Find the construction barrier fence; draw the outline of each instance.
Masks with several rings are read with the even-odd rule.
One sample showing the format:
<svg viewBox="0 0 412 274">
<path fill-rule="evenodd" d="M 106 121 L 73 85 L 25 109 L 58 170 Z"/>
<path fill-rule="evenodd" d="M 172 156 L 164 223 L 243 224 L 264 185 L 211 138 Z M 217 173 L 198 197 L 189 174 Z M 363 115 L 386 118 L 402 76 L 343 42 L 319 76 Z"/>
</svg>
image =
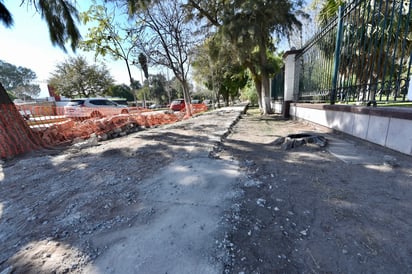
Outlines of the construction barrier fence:
<svg viewBox="0 0 412 274">
<path fill-rule="evenodd" d="M 155 111 L 139 108 L 129 108 L 127 113 L 91 118 L 93 117 L 68 117 L 64 111 L 64 107 L 57 107 L 53 104 L 41 105 L 31 105 L 27 104 L 21 105 L 0 104 L 0 159 L 6 159 L 43 147 L 54 147 L 62 145 L 67 145 L 79 140 L 86 140 L 93 136 L 102 141 L 126 135 L 144 128 L 149 128 L 154 126 L 174 123 L 185 118 L 185 109 L 179 112 L 175 112 L 167 110 L 159 111 Z M 207 106 L 203 104 L 194 104 L 190 106 L 193 115 L 207 110 Z"/>
</svg>

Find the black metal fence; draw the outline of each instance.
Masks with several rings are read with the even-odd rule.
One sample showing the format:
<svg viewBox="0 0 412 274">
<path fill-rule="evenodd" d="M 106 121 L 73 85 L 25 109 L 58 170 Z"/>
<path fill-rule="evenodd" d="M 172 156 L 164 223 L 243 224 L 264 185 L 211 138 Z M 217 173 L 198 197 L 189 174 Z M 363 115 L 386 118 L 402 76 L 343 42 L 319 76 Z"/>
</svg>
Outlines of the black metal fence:
<svg viewBox="0 0 412 274">
<path fill-rule="evenodd" d="M 410 0 L 352 0 L 339 10 L 339 16 L 335 17 L 305 45 L 296 60 L 300 62 L 299 95 L 299 101 L 333 102 L 338 101 L 346 102 L 355 101 L 369 102 L 382 101 L 405 101 L 411 73 L 412 51 L 412 24 Z"/>
<path fill-rule="evenodd" d="M 271 81 L 271 98 L 274 100 L 280 100 L 280 101 L 284 99 L 284 85 L 285 73 L 285 69 L 283 66 L 280 71 L 280 72 L 277 73 Z"/>
</svg>

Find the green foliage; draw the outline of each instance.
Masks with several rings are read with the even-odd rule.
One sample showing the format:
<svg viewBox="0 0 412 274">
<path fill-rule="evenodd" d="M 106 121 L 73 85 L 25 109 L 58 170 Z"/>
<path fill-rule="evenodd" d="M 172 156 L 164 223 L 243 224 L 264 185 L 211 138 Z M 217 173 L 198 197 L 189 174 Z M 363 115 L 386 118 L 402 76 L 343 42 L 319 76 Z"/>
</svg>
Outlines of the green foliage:
<svg viewBox="0 0 412 274">
<path fill-rule="evenodd" d="M 317 20 L 318 20 L 321 26 L 326 26 L 330 19 L 336 17 L 337 15 L 338 9 L 341 5 L 346 3 L 346 1 L 344 0 L 325 0 L 322 4 L 318 16 Z"/>
<path fill-rule="evenodd" d="M 137 80 L 132 79 L 132 81 L 131 85 L 130 85 L 132 89 L 138 90 L 138 89 L 142 88 L 142 84 Z"/>
<path fill-rule="evenodd" d="M 20 5 L 23 6 L 24 3 L 27 3 L 27 6 L 33 6 L 36 12 L 40 13 L 41 17 L 45 20 L 49 30 L 49 34 L 52 44 L 58 46 L 66 52 L 65 44 L 69 41 L 73 52 L 76 48 L 81 38 L 81 36 L 76 24 L 79 19 L 78 12 L 74 5 L 75 1 L 69 0 L 56 0 L 52 1 L 38 0 L 22 0 Z M 0 21 L 4 23 L 8 27 L 13 24 L 12 16 L 4 4 L 0 3 Z"/>
<path fill-rule="evenodd" d="M 247 0 L 231 1 L 219 0 L 211 2 L 206 0 L 189 0 L 187 6 L 190 12 L 192 18 L 206 19 L 217 28 L 217 34 L 230 43 L 233 56 L 237 58 L 243 67 L 247 67 L 250 71 L 257 87 L 258 98 L 261 102 L 262 110 L 265 114 L 271 112 L 269 99 L 270 97 L 269 78 L 275 69 L 272 67 L 267 53 L 275 50 L 275 46 L 273 43 L 272 35 L 281 36 L 289 36 L 294 26 L 301 26 L 296 16 L 297 10 L 302 5 L 302 1 L 287 1 L 289 0 L 275 1 L 257 0 L 253 1 Z"/>
<path fill-rule="evenodd" d="M 53 45 L 58 45 L 64 50 L 66 50 L 64 45 L 67 41 L 71 41 L 71 48 L 75 50 L 81 38 L 80 32 L 77 28 L 75 20 L 79 20 L 78 12 L 74 5 L 71 2 L 73 1 L 40 1 L 35 2 L 36 10 L 39 10 L 41 15 L 46 21 L 48 25 L 49 29 L 49 34 Z"/>
<path fill-rule="evenodd" d="M 108 92 L 107 95 L 114 97 L 124 98 L 128 101 L 133 101 L 134 99 L 132 91 L 129 86 L 125 85 L 126 84 L 123 84 L 119 85 L 115 85 L 110 87 Z"/>
<path fill-rule="evenodd" d="M 149 86 L 146 85 L 141 88 L 142 89 L 137 90 L 137 97 L 135 97 L 139 100 L 145 100 L 149 99 L 150 91 L 150 90 Z"/>
<path fill-rule="evenodd" d="M 123 2 L 126 2 L 129 15 L 133 15 L 139 11 L 143 9 L 147 8 L 152 1 L 150 0 L 126 0 Z M 112 1 L 117 1 L 115 0 L 109 0 Z"/>
<path fill-rule="evenodd" d="M 150 81 L 150 99 L 158 103 L 163 104 L 168 102 L 168 96 L 166 88 L 167 84 L 166 78 L 161 74 L 156 74 L 158 75 L 152 75 Z"/>
<path fill-rule="evenodd" d="M 222 39 L 218 34 L 204 41 L 205 42 L 197 47 L 193 63 L 194 71 L 194 76 L 197 81 L 202 83 L 209 89 L 215 91 L 215 97 L 222 96 L 227 105 L 230 98 L 234 98 L 237 97 L 239 89 L 245 85 L 248 79 L 244 68 L 237 60 L 233 58 L 233 51 L 230 44 L 226 40 Z"/>
<path fill-rule="evenodd" d="M 81 18 L 84 24 L 93 23 L 95 24 L 88 28 L 88 32 L 83 40 L 80 44 L 81 48 L 86 51 L 90 51 L 94 52 L 96 57 L 109 55 L 116 60 L 121 60 L 125 61 L 126 67 L 131 84 L 133 80 L 130 69 L 130 63 L 135 63 L 131 60 L 134 58 L 134 52 L 139 43 L 139 30 L 134 26 L 130 26 L 130 23 L 125 16 L 122 17 L 116 14 L 116 5 L 100 5 L 94 0 L 89 10 L 81 14 Z M 139 2 L 137 1 L 129 1 L 132 2 Z"/>
<path fill-rule="evenodd" d="M 0 22 L 2 22 L 6 27 L 10 27 L 12 26 L 14 22 L 11 14 L 8 10 L 1 1 L 0 4 Z"/>
<path fill-rule="evenodd" d="M 80 57 L 73 57 L 57 65 L 56 69 L 52 74 L 52 76 L 49 80 L 49 84 L 55 87 L 58 94 L 71 98 L 78 97 L 91 97 L 99 95 L 104 95 L 108 93 L 110 88 L 113 84 L 114 80 L 105 66 L 100 66 L 95 64 L 89 65 L 84 57 L 78 56 Z"/>
<path fill-rule="evenodd" d="M 254 106 L 258 104 L 258 99 L 255 86 L 254 87 L 254 82 L 251 80 L 249 80 L 245 87 L 242 89 L 240 93 L 241 93 L 240 98 L 243 101 L 249 101 L 252 106 Z"/>
<path fill-rule="evenodd" d="M 14 96 L 18 98 L 23 99 L 27 97 L 37 97 L 40 93 L 40 86 L 31 83 L 37 79 L 36 73 L 30 69 L 20 66 L 18 67 L 12 64 L 0 60 L 0 81 L 3 85 L 5 89 L 14 94 Z"/>
</svg>

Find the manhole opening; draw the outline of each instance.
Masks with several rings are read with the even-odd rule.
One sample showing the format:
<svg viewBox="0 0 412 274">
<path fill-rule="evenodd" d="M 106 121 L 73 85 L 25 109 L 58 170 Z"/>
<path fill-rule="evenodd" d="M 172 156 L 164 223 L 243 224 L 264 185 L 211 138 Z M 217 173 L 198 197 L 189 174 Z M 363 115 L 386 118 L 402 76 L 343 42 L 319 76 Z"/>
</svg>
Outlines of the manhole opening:
<svg viewBox="0 0 412 274">
<path fill-rule="evenodd" d="M 282 149 L 286 150 L 302 146 L 308 144 L 312 144 L 316 145 L 320 147 L 325 147 L 327 144 L 327 139 L 323 136 L 315 134 L 301 133 L 297 133 L 299 134 L 290 134 L 285 137 L 280 137 L 276 139 L 273 143 L 275 145 L 281 146 L 283 148 Z"/>
<path fill-rule="evenodd" d="M 314 135 L 308 134 L 303 134 L 303 133 L 301 134 L 290 134 L 286 136 L 289 138 L 295 139 L 299 138 L 303 138 L 315 136 Z"/>
</svg>

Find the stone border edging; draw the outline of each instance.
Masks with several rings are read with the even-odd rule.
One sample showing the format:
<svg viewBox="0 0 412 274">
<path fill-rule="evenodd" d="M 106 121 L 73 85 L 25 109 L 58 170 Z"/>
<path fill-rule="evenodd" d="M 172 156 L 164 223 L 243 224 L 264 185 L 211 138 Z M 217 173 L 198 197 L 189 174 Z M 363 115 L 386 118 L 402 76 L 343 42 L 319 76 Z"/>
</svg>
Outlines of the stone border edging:
<svg viewBox="0 0 412 274">
<path fill-rule="evenodd" d="M 325 110 L 340 111 L 361 114 L 370 115 L 382 117 L 395 118 L 408 120 L 412 120 L 412 109 L 407 108 L 395 107 L 371 107 L 363 106 L 341 105 L 314 104 L 306 103 L 293 103 L 294 106 L 314 109 Z"/>
</svg>

